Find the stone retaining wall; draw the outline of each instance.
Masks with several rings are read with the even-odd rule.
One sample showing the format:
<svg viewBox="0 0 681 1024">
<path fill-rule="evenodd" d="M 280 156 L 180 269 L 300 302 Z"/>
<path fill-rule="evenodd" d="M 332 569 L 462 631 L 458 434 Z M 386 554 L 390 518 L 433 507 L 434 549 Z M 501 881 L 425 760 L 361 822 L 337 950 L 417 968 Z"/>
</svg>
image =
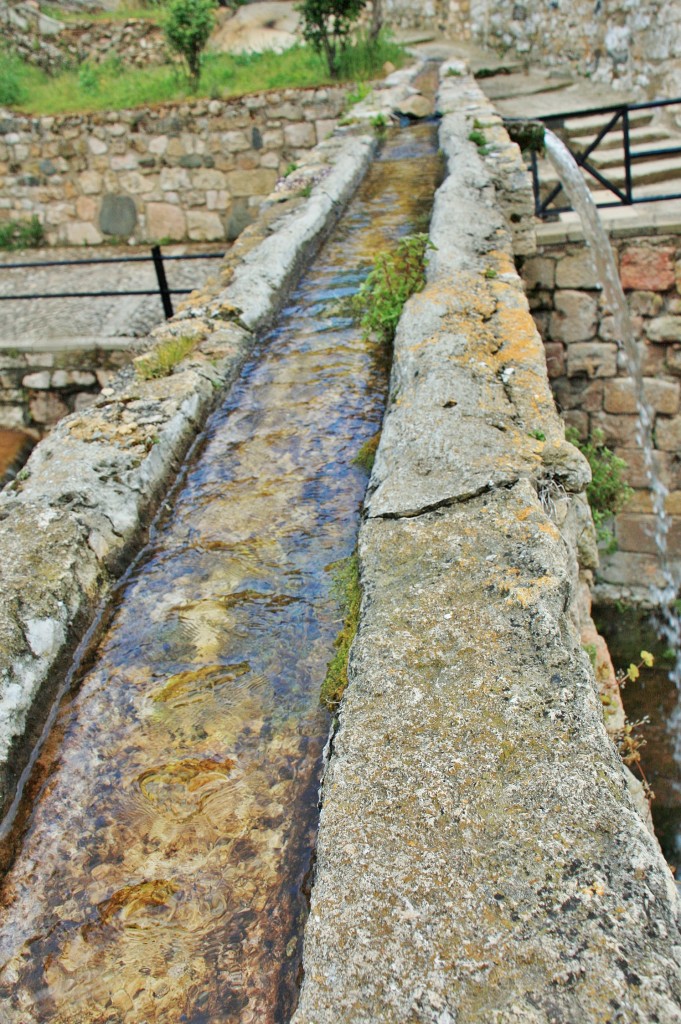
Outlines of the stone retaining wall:
<svg viewBox="0 0 681 1024">
<path fill-rule="evenodd" d="M 681 909 L 670 871 L 630 796 L 627 773 L 605 730 L 600 696 L 580 640 L 578 562 L 593 564 L 593 529 L 583 495 L 589 472 L 580 454 L 565 441 L 548 385 L 541 340 L 533 324 L 491 178 L 469 134 L 474 120 L 494 116 L 474 83 L 465 77 L 443 80 L 438 104 L 444 115 L 440 137 L 450 173 L 437 196 L 430 232 L 435 245 L 424 291 L 408 302 L 397 333 L 390 396 L 359 539 L 362 591 L 361 619 L 323 786 L 316 874 L 305 936 L 303 989 L 292 1024 L 362 1024 L 415 1021 L 424 1024 L 523 1024 L 673 1021 L 681 1020 Z"/>
<path fill-rule="evenodd" d="M 583 439 L 601 430 L 606 444 L 627 463 L 626 478 L 635 490 L 634 497 L 613 525 L 619 550 L 611 554 L 602 553 L 598 592 L 601 598 L 646 600 L 648 584 L 661 583 L 655 551 L 654 526 L 649 486 L 635 438 L 637 423 L 633 384 L 613 331 L 612 319 L 602 307 L 594 264 L 583 242 L 541 245 L 536 256 L 526 259 L 522 271 L 536 323 L 545 342 L 548 370 L 557 403 L 565 422 L 575 427 Z M 644 368 L 646 394 L 654 412 L 655 463 L 661 478 L 670 491 L 666 508 L 672 520 L 668 543 L 677 576 L 681 579 L 681 242 L 679 235 L 613 238 L 613 246 L 637 335 L 645 344 Z"/>
<path fill-rule="evenodd" d="M 64 23 L 43 13 L 37 4 L 20 0 L 0 0 L 0 24 L 5 27 L 15 49 L 25 61 L 53 75 L 66 67 L 74 67 L 87 60 L 97 63 L 116 57 L 123 65 L 140 67 L 165 63 L 168 59 L 163 30 L 159 25 L 140 19 L 129 19 L 125 21 Z"/>
<path fill-rule="evenodd" d="M 10 429 L 30 429 L 42 433 L 70 412 L 82 410 L 94 402 L 99 391 L 108 385 L 118 369 L 129 363 L 134 353 L 128 340 L 124 346 L 114 340 L 109 344 L 104 338 L 97 346 L 88 348 L 68 346 L 64 343 L 44 344 L 38 352 L 32 344 L 8 350 L 0 347 L 0 427 Z"/>
<path fill-rule="evenodd" d="M 44 225 L 47 244 L 97 244 L 112 238 L 138 241 L 181 240 L 207 241 L 233 239 L 253 219 L 261 202 L 271 192 L 280 176 L 333 131 L 346 104 L 347 85 L 320 89 L 288 90 L 253 95 L 233 100 L 205 100 L 111 113 L 33 118 L 8 114 L 0 118 L 0 219 L 30 219 L 35 214 Z"/>
</svg>

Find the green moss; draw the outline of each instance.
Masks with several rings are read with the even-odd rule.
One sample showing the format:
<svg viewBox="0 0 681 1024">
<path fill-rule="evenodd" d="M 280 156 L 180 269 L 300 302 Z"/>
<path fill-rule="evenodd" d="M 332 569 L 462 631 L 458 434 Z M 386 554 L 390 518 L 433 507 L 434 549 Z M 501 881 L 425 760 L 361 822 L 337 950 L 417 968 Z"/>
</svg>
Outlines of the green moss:
<svg viewBox="0 0 681 1024">
<path fill-rule="evenodd" d="M 196 339 L 184 337 L 166 339 L 147 354 L 135 360 L 135 365 L 138 376 L 145 380 L 167 376 L 171 373 L 175 366 L 185 358 L 194 348 L 196 344 Z"/>
<path fill-rule="evenodd" d="M 336 653 L 328 665 L 321 691 L 321 702 L 328 710 L 333 711 L 338 707 L 348 683 L 347 670 L 350 649 L 358 628 L 361 602 L 361 595 L 359 575 L 359 566 L 357 554 L 353 555 L 336 563 L 331 567 L 334 575 L 333 591 L 339 602 L 344 618 L 343 625 L 334 642 Z"/>
<path fill-rule="evenodd" d="M 374 464 L 376 453 L 381 437 L 381 432 L 379 431 L 362 445 L 352 462 L 359 466 L 370 474 Z"/>
</svg>

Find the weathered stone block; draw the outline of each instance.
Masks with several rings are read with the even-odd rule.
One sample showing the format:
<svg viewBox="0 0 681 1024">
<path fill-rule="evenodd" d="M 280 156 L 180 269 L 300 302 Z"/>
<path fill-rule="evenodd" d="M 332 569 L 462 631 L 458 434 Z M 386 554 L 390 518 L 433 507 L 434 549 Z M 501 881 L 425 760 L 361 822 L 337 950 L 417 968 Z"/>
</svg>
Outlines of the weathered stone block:
<svg viewBox="0 0 681 1024">
<path fill-rule="evenodd" d="M 90 136 L 88 139 L 88 147 L 91 153 L 95 155 L 102 155 L 108 153 L 108 146 L 106 142 L 94 136 Z"/>
<path fill-rule="evenodd" d="M 300 122 L 302 123 L 288 125 L 284 127 L 284 134 L 285 144 L 290 147 L 295 149 L 306 148 L 312 148 L 316 143 L 316 134 L 313 123 L 307 122 Z"/>
<path fill-rule="evenodd" d="M 611 448 L 617 445 L 624 446 L 634 446 L 637 442 L 637 432 L 639 424 L 637 415 L 623 414 L 611 414 L 603 412 L 596 412 L 591 415 L 591 432 L 599 431 L 603 436 L 605 443 Z"/>
<path fill-rule="evenodd" d="M 126 152 L 120 155 L 112 155 L 110 159 L 110 166 L 112 170 L 117 172 L 127 170 L 133 170 L 138 168 L 138 158 L 134 153 Z"/>
<path fill-rule="evenodd" d="M 586 248 L 581 252 L 565 256 L 556 263 L 556 285 L 560 288 L 582 288 L 593 289 L 598 287 L 598 277 L 593 257 L 590 251 Z"/>
<path fill-rule="evenodd" d="M 61 230 L 61 236 L 63 241 L 70 245 L 78 246 L 85 245 L 99 245 L 103 240 L 102 235 L 91 222 L 71 222 L 64 225 Z"/>
<path fill-rule="evenodd" d="M 598 378 L 613 377 L 617 375 L 617 346 L 611 343 L 597 342 L 577 342 L 568 346 L 567 353 L 567 372 L 569 377 L 583 374 L 590 378 Z"/>
<path fill-rule="evenodd" d="M 179 240 L 186 238 L 187 226 L 185 214 L 179 207 L 168 203 L 149 202 L 146 206 L 146 237 L 150 240 L 158 240 L 164 238 Z"/>
<path fill-rule="evenodd" d="M 192 176 L 192 184 L 194 189 L 209 190 L 224 190 L 226 185 L 226 176 L 222 171 L 211 169 L 203 169 L 195 172 Z"/>
<path fill-rule="evenodd" d="M 225 230 L 221 220 L 217 213 L 204 211 L 191 210 L 187 212 L 187 226 L 189 238 L 195 241 L 206 241 L 221 240 L 225 238 Z"/>
<path fill-rule="evenodd" d="M 618 414 L 637 414 L 637 407 L 634 383 L 630 378 L 619 378 L 606 381 L 604 388 L 604 408 L 606 412 Z M 679 406 L 681 387 L 678 383 L 649 379 L 644 381 L 644 397 L 655 412 L 669 415 L 673 415 L 678 412 Z"/>
<path fill-rule="evenodd" d="M 630 310 L 633 315 L 646 316 L 652 317 L 658 315 L 664 307 L 664 299 L 661 294 L 649 291 L 634 291 L 629 294 L 628 298 L 628 302 Z"/>
<path fill-rule="evenodd" d="M 36 424 L 45 425 L 52 425 L 58 422 L 61 418 L 69 413 L 69 408 L 57 395 L 52 392 L 46 391 L 47 392 L 38 393 L 29 399 L 29 413 L 31 418 Z"/>
<path fill-rule="evenodd" d="M 80 173 L 78 180 L 82 191 L 86 195 L 98 195 L 102 189 L 102 175 L 96 171 L 92 170 L 87 170 Z"/>
<path fill-rule="evenodd" d="M 250 171 L 237 170 L 227 173 L 227 186 L 233 196 L 237 197 L 260 196 L 268 195 L 273 189 L 277 179 L 276 171 L 262 168 L 258 170 Z"/>
<path fill-rule="evenodd" d="M 555 285 L 556 273 L 556 260 L 543 256 L 535 256 L 525 259 L 522 268 L 522 277 L 528 292 L 537 289 L 553 289 Z"/>
<path fill-rule="evenodd" d="M 616 455 L 624 461 L 626 466 L 623 476 L 632 488 L 648 488 L 650 484 L 646 470 L 643 454 L 639 447 L 621 447 L 617 446 L 614 450 Z M 671 457 L 667 451 L 653 451 L 653 462 L 656 474 L 669 489 L 673 487 L 672 481 L 673 475 L 671 461 Z"/>
<path fill-rule="evenodd" d="M 566 357 L 565 348 L 561 343 L 553 342 L 547 342 L 545 346 L 546 361 L 548 374 L 550 379 L 554 379 L 563 376 L 566 371 Z"/>
<path fill-rule="evenodd" d="M 134 200 L 127 196 L 106 194 L 103 198 L 99 216 L 99 224 L 101 231 L 105 234 L 127 237 L 132 234 L 137 222 L 137 212 Z"/>
<path fill-rule="evenodd" d="M 177 167 L 167 167 L 161 169 L 160 176 L 160 186 L 163 191 L 176 191 L 189 189 L 191 186 L 191 181 L 188 172 L 185 168 Z"/>
<path fill-rule="evenodd" d="M 675 282 L 674 261 L 675 252 L 673 248 L 655 248 L 647 246 L 637 246 L 626 249 L 622 254 L 620 260 L 620 275 L 623 288 L 661 292 L 673 287 Z"/>
<path fill-rule="evenodd" d="M 45 390 L 49 389 L 51 376 L 49 371 L 45 370 L 25 375 L 22 380 L 22 386 L 29 389 L 36 390 Z"/>
<path fill-rule="evenodd" d="M 677 451 L 681 450 L 681 416 L 675 416 L 669 419 L 660 417 L 657 421 L 655 431 L 656 445 L 658 449 L 665 451 Z"/>
<path fill-rule="evenodd" d="M 665 315 L 653 319 L 649 322 L 646 333 L 649 340 L 655 342 L 681 342 L 681 316 Z"/>
<path fill-rule="evenodd" d="M 97 381 L 94 373 L 88 371 L 72 370 L 62 370 L 64 369 L 53 372 L 51 378 L 51 386 L 56 389 L 62 389 L 78 387 L 89 387 L 95 385 Z"/>
<path fill-rule="evenodd" d="M 580 291 L 572 290 L 555 291 L 554 300 L 555 312 L 551 318 L 550 325 L 550 334 L 552 340 L 569 343 L 587 341 L 596 335 L 598 304 L 595 298 Z"/>
</svg>

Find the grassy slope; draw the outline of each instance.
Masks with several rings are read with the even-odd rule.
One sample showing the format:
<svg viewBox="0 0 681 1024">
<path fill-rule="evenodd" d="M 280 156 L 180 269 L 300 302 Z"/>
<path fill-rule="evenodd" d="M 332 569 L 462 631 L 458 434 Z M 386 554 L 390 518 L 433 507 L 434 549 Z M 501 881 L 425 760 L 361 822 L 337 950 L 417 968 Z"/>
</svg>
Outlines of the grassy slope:
<svg viewBox="0 0 681 1024">
<path fill-rule="evenodd" d="M 324 61 L 307 47 L 300 46 L 279 55 L 271 53 L 249 55 L 205 54 L 200 88 L 192 94 L 180 67 L 167 65 L 145 69 L 123 69 L 116 59 L 99 66 L 90 65 L 52 77 L 5 54 L 0 54 L 0 103 L 3 98 L 3 76 L 8 84 L 11 76 L 17 88 L 13 109 L 30 114 L 42 115 L 123 109 L 138 106 L 145 106 L 200 96 L 218 98 L 241 95 L 262 90 L 323 85 L 331 82 Z M 380 75 L 383 63 L 388 60 L 397 65 L 404 61 L 403 51 L 394 44 L 382 42 L 372 52 L 364 43 L 352 48 L 346 55 L 341 78 L 346 81 L 361 81 Z"/>
</svg>

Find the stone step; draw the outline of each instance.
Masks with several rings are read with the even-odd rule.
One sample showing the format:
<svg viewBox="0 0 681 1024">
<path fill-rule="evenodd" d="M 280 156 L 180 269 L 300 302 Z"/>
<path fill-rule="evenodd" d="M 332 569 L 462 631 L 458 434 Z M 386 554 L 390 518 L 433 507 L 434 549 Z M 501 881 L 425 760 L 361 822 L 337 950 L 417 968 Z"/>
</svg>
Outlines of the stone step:
<svg viewBox="0 0 681 1024">
<path fill-rule="evenodd" d="M 671 133 L 666 128 L 652 125 L 630 129 L 630 148 L 639 148 L 672 137 Z M 623 143 L 623 134 L 621 130 L 612 130 L 601 140 L 595 152 L 601 152 L 611 149 L 622 149 Z M 574 137 L 569 135 L 571 148 L 583 151 L 595 140 L 597 132 L 589 136 Z"/>
<path fill-rule="evenodd" d="M 664 158 L 660 155 L 666 148 L 677 147 L 681 150 L 681 137 L 668 135 L 664 138 L 660 139 L 653 143 L 648 143 L 642 147 L 632 147 L 633 151 L 640 150 L 652 154 L 643 160 L 633 161 L 633 166 L 643 166 L 651 160 Z M 597 148 L 589 157 L 589 162 L 599 169 L 623 166 L 624 158 L 624 151 L 622 147 L 616 149 L 609 149 L 601 152 Z"/>
<path fill-rule="evenodd" d="M 598 114 L 586 117 L 571 119 L 566 127 L 570 138 L 592 137 L 600 131 L 611 115 Z M 632 128 L 648 126 L 652 122 L 654 111 L 644 110 L 634 110 L 629 112 L 629 123 Z"/>
<path fill-rule="evenodd" d="M 636 190 L 642 186 L 656 184 L 658 192 L 668 190 L 660 188 L 660 183 L 681 178 L 681 155 L 679 156 L 647 161 L 632 165 L 632 181 Z M 558 177 L 551 166 L 542 162 L 540 166 L 540 177 L 542 194 L 553 188 L 558 182 Z M 616 186 L 623 189 L 625 181 L 624 167 L 607 169 L 606 177 Z M 590 175 L 586 175 L 587 184 L 592 191 L 602 190 L 602 186 Z"/>
</svg>

